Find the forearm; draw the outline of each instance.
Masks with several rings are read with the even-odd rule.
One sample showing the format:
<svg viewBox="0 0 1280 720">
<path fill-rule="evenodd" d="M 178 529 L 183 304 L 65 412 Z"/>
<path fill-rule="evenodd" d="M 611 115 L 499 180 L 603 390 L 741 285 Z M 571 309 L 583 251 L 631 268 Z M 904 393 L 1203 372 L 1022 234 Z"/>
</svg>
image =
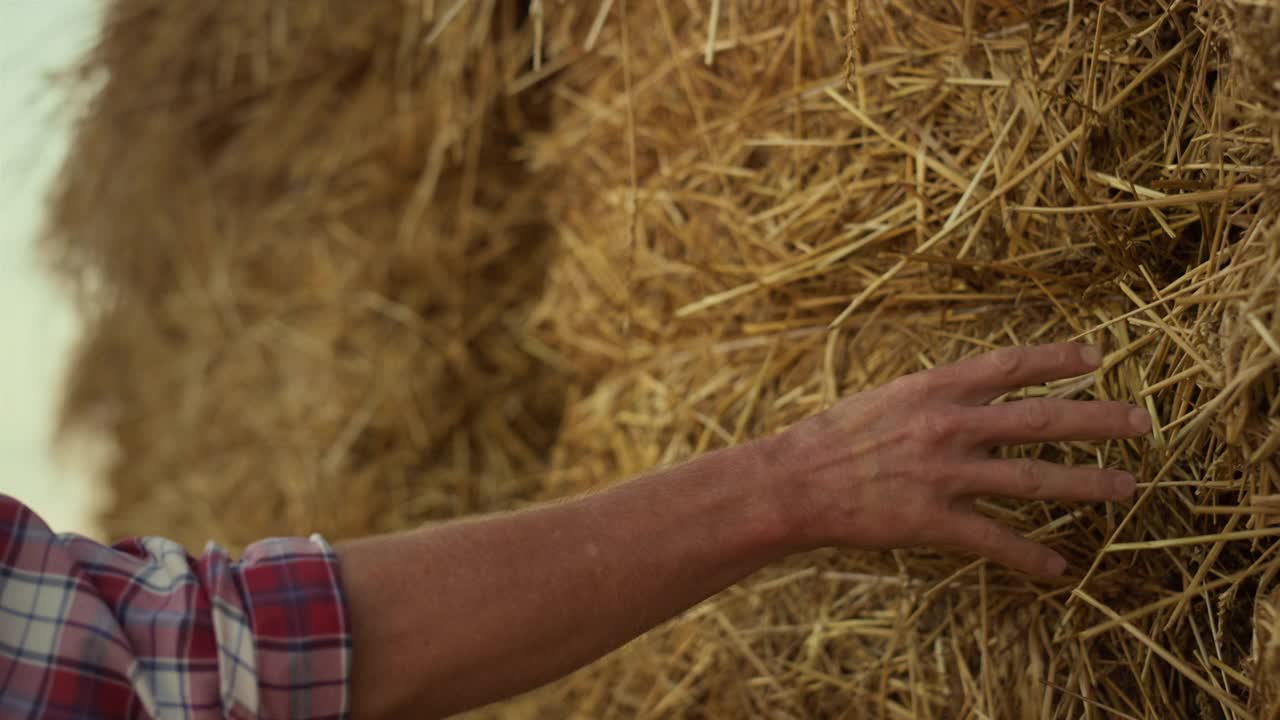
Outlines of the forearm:
<svg viewBox="0 0 1280 720">
<path fill-rule="evenodd" d="M 594 659 L 787 553 L 786 524 L 776 501 L 779 483 L 768 463 L 768 444 L 758 443 L 719 453 L 582 498 L 520 512 L 434 526 L 408 533 L 361 540 L 337 547 L 353 627 L 353 697 L 357 716 L 380 715 L 410 706 L 417 713 L 447 714 L 489 702 L 544 684 Z"/>
</svg>

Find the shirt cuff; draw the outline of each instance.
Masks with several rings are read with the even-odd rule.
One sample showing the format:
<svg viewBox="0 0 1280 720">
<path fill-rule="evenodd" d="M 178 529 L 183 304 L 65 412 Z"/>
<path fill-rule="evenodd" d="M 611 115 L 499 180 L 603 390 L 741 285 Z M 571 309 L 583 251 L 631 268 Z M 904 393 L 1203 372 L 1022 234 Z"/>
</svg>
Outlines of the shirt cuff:
<svg viewBox="0 0 1280 720">
<path fill-rule="evenodd" d="M 306 538 L 273 538 L 250 544 L 236 567 L 242 599 L 242 608 L 251 632 L 257 679 L 258 708 L 263 717 L 313 718 L 348 718 L 351 647 L 349 617 L 340 582 L 336 554 L 319 534 Z M 220 664 L 236 659 L 219 657 Z M 219 647 L 228 647 L 220 638 Z"/>
</svg>

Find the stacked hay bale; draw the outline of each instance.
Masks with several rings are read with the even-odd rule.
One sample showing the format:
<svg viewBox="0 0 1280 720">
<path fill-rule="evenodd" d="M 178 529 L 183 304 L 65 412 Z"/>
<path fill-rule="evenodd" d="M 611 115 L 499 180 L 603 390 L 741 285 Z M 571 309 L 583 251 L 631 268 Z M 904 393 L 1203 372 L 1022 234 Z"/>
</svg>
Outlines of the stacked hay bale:
<svg viewBox="0 0 1280 720">
<path fill-rule="evenodd" d="M 1251 659 L 1253 607 L 1275 575 L 1280 309 L 1280 101 L 1274 43 L 1280 15 L 1265 3 L 1055 3 L 1029 7 L 1005 2 L 588 3 L 521 3 L 214 3 L 177 9 L 153 0 L 116 0 L 85 74 L 104 83 L 84 121 L 54 208 L 50 246 L 95 313 L 67 401 L 66 424 L 103 426 L 123 451 L 109 478 L 118 498 L 107 529 L 239 542 L 278 532 L 367 533 L 586 489 L 782 428 L 853 391 L 998 346 L 1082 337 L 1107 348 L 1106 367 L 1094 376 L 1028 391 L 1061 397 L 1126 399 L 1147 405 L 1159 425 L 1153 441 L 1030 448 L 1042 459 L 1129 468 L 1143 481 L 1136 503 L 1077 507 L 984 500 L 982 509 L 1062 551 L 1073 567 L 1062 583 L 1041 583 L 947 552 L 814 553 L 769 569 L 593 667 L 494 712 L 541 717 L 1246 717 L 1265 702 Z M 544 289 L 549 233 L 557 250 Z"/>
<path fill-rule="evenodd" d="M 1047 460 L 1132 469 L 1143 483 L 1136 503 L 1086 506 L 981 501 L 983 510 L 1064 552 L 1072 569 L 1061 583 L 1041 583 L 968 558 L 929 551 L 874 554 L 823 552 L 771 568 L 548 694 L 590 717 L 1247 717 L 1250 607 L 1277 568 L 1273 507 L 1280 433 L 1276 391 L 1280 358 L 1280 199 L 1274 38 L 1280 11 L 1262 5 L 941 3 L 920 1 L 832 4 L 622 4 L 595 38 L 595 52 L 571 63 L 555 85 L 554 131 L 535 139 L 534 162 L 554 170 L 558 256 L 538 318 L 577 380 L 558 446 L 550 494 L 573 492 L 777 430 L 851 392 L 999 346 L 1083 337 L 1106 348 L 1105 368 L 1094 376 L 1029 391 L 1058 397 L 1119 399 L 1144 404 L 1158 421 L 1153 439 L 1092 445 L 1067 443 L 1025 450 Z"/>
<path fill-rule="evenodd" d="M 101 85 L 84 116 L 51 210 L 48 250 L 82 295 L 88 315 L 86 337 L 70 380 L 63 423 L 103 429 L 121 451 L 107 478 L 116 498 L 103 527 L 111 534 L 170 534 L 196 550 L 210 537 L 236 546 L 267 534 L 321 531 L 340 537 L 411 526 L 430 519 L 511 506 L 536 493 L 563 402 L 561 379 L 527 342 L 522 326 L 542 284 L 549 253 L 538 188 L 529 183 L 514 153 L 518 135 L 545 122 L 533 101 L 503 94 L 510 81 L 526 75 L 531 37 L 522 30 L 523 2 L 432 9 L 432 3 L 185 3 L 121 0 L 110 5 L 99 41 L 83 63 L 82 80 Z"/>
</svg>

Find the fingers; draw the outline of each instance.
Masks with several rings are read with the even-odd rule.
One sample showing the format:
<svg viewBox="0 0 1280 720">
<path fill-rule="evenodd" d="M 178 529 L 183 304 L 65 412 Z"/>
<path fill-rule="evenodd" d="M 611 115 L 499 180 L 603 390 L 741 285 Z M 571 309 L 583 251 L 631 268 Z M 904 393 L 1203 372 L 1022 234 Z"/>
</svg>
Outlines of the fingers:
<svg viewBox="0 0 1280 720">
<path fill-rule="evenodd" d="M 1062 574 L 1066 567 L 1066 561 L 1061 555 L 1046 547 L 1019 535 L 993 521 L 973 513 L 956 513 L 946 519 L 947 544 L 976 553 L 1011 568 L 1033 575 L 1048 577 L 1056 577 Z"/>
<path fill-rule="evenodd" d="M 977 405 L 985 404 L 1003 394 L 1025 387 L 1085 374 L 1097 369 L 1101 363 L 1101 353 L 1092 346 L 1075 343 L 1062 343 L 1039 346 L 1003 348 L 962 362 L 929 371 L 926 375 L 959 402 Z"/>
<path fill-rule="evenodd" d="M 956 478 L 956 491 L 963 495 L 981 495 L 1002 496 L 1031 500 L 1094 501 L 1127 499 L 1132 496 L 1136 486 L 1133 476 L 1123 471 L 1081 467 L 1069 467 L 1053 463 L 1028 459 L 1014 460 L 992 460 L 972 462 L 958 468 Z"/>
<path fill-rule="evenodd" d="M 963 423 L 971 439 L 985 445 L 1031 443 L 1076 440 L 1084 441 L 1129 438 L 1147 433 L 1151 428 L 1151 418 L 1147 412 L 1125 403 L 1109 401 L 1075 401 L 1052 399 L 1032 399 L 969 409 L 965 411 Z"/>
</svg>

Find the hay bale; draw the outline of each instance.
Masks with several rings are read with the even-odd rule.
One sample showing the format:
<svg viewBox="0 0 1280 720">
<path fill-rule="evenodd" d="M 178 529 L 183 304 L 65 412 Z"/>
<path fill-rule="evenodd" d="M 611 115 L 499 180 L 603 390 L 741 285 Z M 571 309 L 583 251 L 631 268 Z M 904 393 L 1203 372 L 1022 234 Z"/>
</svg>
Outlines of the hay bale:
<svg viewBox="0 0 1280 720">
<path fill-rule="evenodd" d="M 1107 349 L 1105 369 L 1091 377 L 1029 391 L 1061 397 L 1122 399 L 1147 405 L 1158 422 L 1154 439 L 1092 446 L 1068 443 L 1025 450 L 1045 460 L 1131 469 L 1143 485 L 1137 502 L 1078 507 L 987 501 L 982 509 L 1063 552 L 1073 568 L 1062 583 L 1042 583 L 963 557 L 930 551 L 876 554 L 823 552 L 774 567 L 543 695 L 584 716 L 985 717 L 1247 717 L 1250 588 L 1276 564 L 1276 527 L 1259 504 L 1280 480 L 1273 457 L 1280 444 L 1276 390 L 1280 352 L 1280 200 L 1274 98 L 1273 37 L 1254 32 L 1278 16 L 1261 5 L 1161 6 L 1136 2 L 1042 5 L 872 1 L 836 8 L 827 4 L 761 5 L 619 4 L 597 38 L 594 52 L 573 61 L 554 85 L 553 132 L 532 138 L 534 164 L 551 170 L 559 252 L 538 317 L 549 344 L 562 354 L 575 379 L 549 486 L 550 494 L 573 492 L 779 429 L 858 389 L 999 346 L 1083 337 Z"/>
<path fill-rule="evenodd" d="M 536 494 L 563 402 L 559 375 L 530 351 L 522 326 L 541 287 L 549 252 L 539 194 L 514 155 L 519 135 L 544 123 L 534 96 L 508 98 L 502 88 L 527 71 L 530 42 L 517 1 L 431 9 L 431 4 L 323 2 L 277 4 L 246 1 L 176 5 L 150 0 L 112 2 L 98 41 L 78 71 L 85 84 L 101 84 L 83 117 L 51 208 L 48 251 L 82 296 L 89 322 L 64 405 L 64 426 L 101 428 L 122 450 L 106 477 L 116 499 L 103 524 L 111 536 L 142 533 L 174 536 L 197 550 L 210 537 L 236 545 L 270 534 L 322 531 L 338 538 L 412 526 L 429 519 L 512 506 Z"/>
<path fill-rule="evenodd" d="M 1249 662 L 1254 589 L 1276 569 L 1277 359 L 1280 355 L 1280 247 L 1274 9 L 1260 2 L 1017 5 L 1003 2 L 721 3 L 541 3 L 526 21 L 522 3 L 215 3 L 178 7 L 151 0 L 116 0 L 83 74 L 104 83 L 82 125 L 53 208 L 49 247 L 94 314 L 66 403 L 65 424 L 101 426 L 123 449 L 108 478 L 118 498 L 107 529 L 243 542 L 267 533 L 321 531 L 340 537 L 574 492 L 781 428 L 853 391 L 996 346 L 1082 336 L 1108 349 L 1103 372 L 1031 393 L 1142 401 L 1159 421 L 1155 441 L 1031 448 L 1042 459 L 1130 468 L 1144 484 L 1136 503 L 1068 508 L 1049 503 L 984 502 L 984 510 L 1053 545 L 1073 563 L 1066 582 L 1042 584 L 952 553 L 814 553 L 768 569 L 580 674 L 490 712 L 505 716 L 1244 717 L 1267 702 Z"/>
</svg>

